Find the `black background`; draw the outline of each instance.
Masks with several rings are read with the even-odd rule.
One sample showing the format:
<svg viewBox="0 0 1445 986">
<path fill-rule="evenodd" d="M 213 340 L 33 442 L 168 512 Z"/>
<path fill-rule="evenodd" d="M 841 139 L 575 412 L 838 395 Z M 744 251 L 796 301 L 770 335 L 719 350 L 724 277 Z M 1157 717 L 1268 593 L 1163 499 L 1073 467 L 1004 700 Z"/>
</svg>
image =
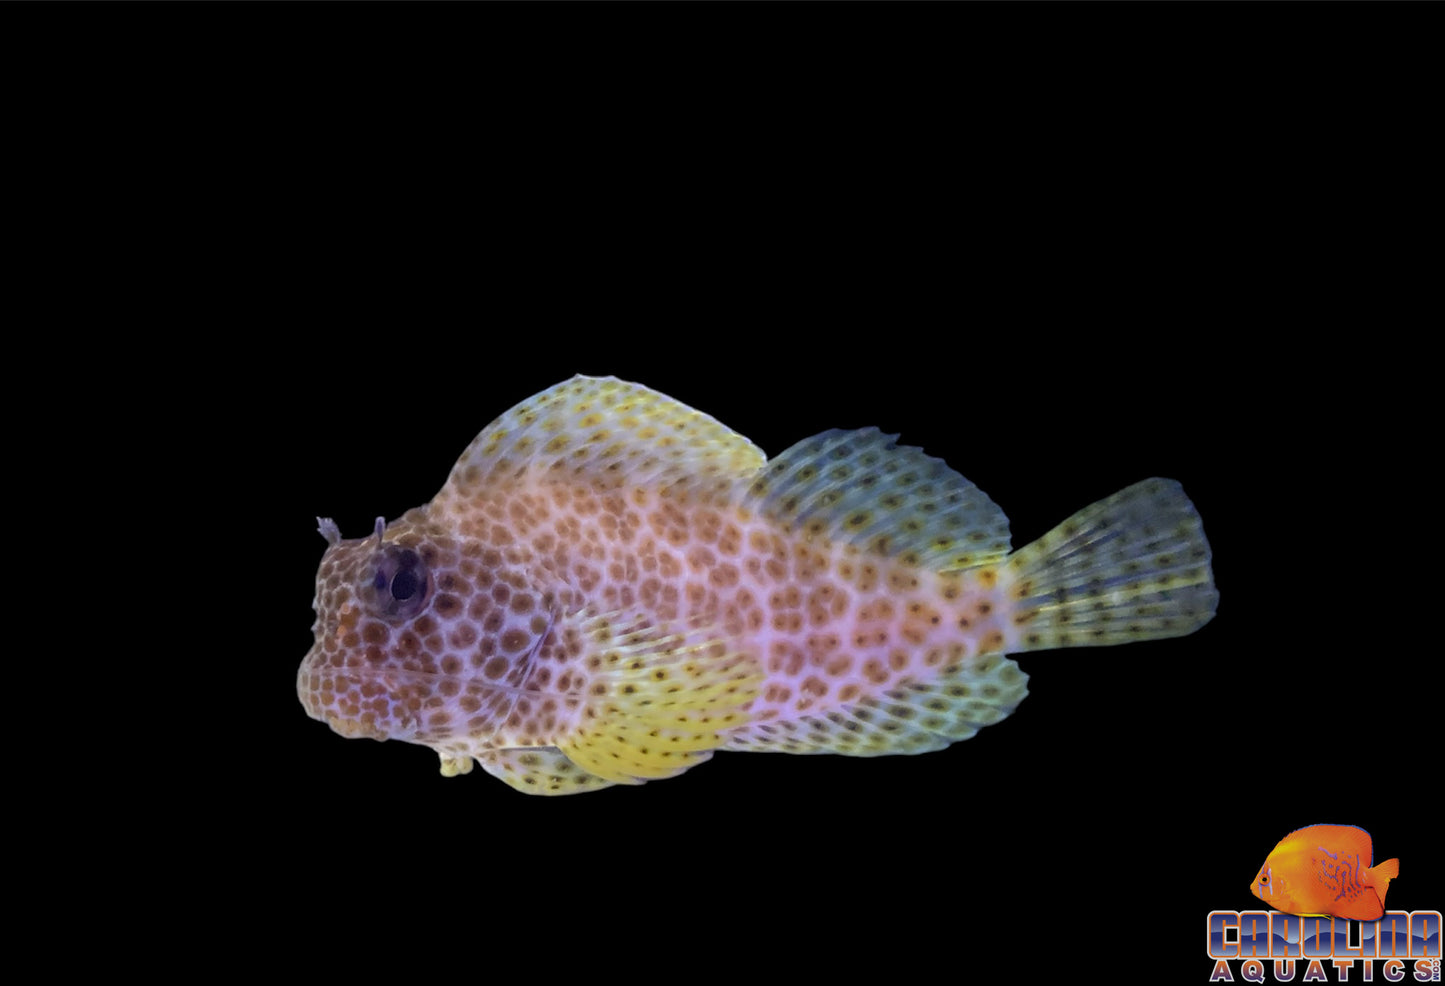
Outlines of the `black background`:
<svg viewBox="0 0 1445 986">
<path fill-rule="evenodd" d="M 907 980 L 937 968 L 1064 978 L 1101 953 L 1206 980 L 1206 912 L 1254 907 L 1247 885 L 1277 839 L 1319 821 L 1362 825 L 1402 867 L 1389 906 L 1440 909 L 1437 579 L 1417 574 L 1437 554 L 1436 447 L 1424 287 L 1433 275 L 1413 249 L 1419 181 L 1391 167 L 1365 173 L 1338 157 L 1336 130 L 1267 111 L 1242 124 L 1206 90 L 1150 105 L 1056 92 L 1009 111 L 980 96 L 946 117 L 892 113 L 864 91 L 826 111 L 800 96 L 755 120 L 722 87 L 669 107 L 581 92 L 526 114 L 497 99 L 459 117 L 421 116 L 377 91 L 374 105 L 339 122 L 325 98 L 197 151 L 170 209 L 113 205 L 167 244 L 110 287 L 106 302 L 185 335 L 156 348 L 170 361 L 157 429 L 178 437 L 188 483 L 166 501 L 199 517 L 170 549 L 205 635 L 185 643 L 204 683 L 185 679 L 189 767 L 173 781 L 186 806 L 179 819 L 207 900 L 249 895 L 236 941 L 305 940 L 302 962 L 390 960 L 425 976 L 447 962 L 521 952 L 533 968 L 819 974 L 869 969 Z M 561 799 L 527 798 L 482 773 L 444 780 L 427 748 L 344 740 L 302 712 L 293 679 L 309 644 L 319 514 L 353 537 L 431 498 L 472 436 L 509 406 L 578 372 L 637 380 L 713 415 L 772 454 L 824 428 L 877 426 L 946 460 L 1004 508 L 1020 546 L 1083 506 L 1151 474 L 1179 479 L 1203 516 L 1221 596 L 1216 620 L 1186 640 L 1023 656 L 1031 694 L 1011 718 L 940 754 L 876 759 L 725 754 L 677 779 Z"/>
<path fill-rule="evenodd" d="M 421 267 L 354 272 L 371 297 L 336 304 L 333 341 L 304 355 L 309 371 L 259 402 L 287 423 L 265 440 L 285 460 L 265 500 L 271 598 L 247 688 L 267 723 L 257 743 L 276 817 L 300 834 L 293 882 L 299 895 L 367 895 L 393 879 L 419 899 L 481 896 L 532 912 L 583 906 L 619 911 L 666 938 L 693 906 L 711 922 L 756 920 L 764 937 L 807 927 L 831 957 L 883 955 L 902 934 L 942 935 L 986 963 L 1007 956 L 1061 966 L 1082 947 L 1081 927 L 1204 972 L 1204 914 L 1256 906 L 1246 887 L 1273 844 L 1294 828 L 1325 821 L 1366 826 L 1381 853 L 1403 859 L 1391 907 L 1440 907 L 1432 798 L 1439 779 L 1435 695 L 1419 678 L 1434 655 L 1413 641 L 1410 592 L 1384 559 L 1392 519 L 1380 511 L 1352 368 L 1318 361 L 1327 335 L 1298 325 L 1300 300 L 1328 283 L 1218 234 L 1176 253 L 1173 237 L 1072 238 L 1040 257 L 1005 229 L 957 251 L 936 240 L 885 248 L 887 223 L 854 229 L 819 209 L 802 245 L 736 232 L 702 250 L 591 243 L 584 258 L 478 269 L 436 286 Z M 481 773 L 443 780 L 428 749 L 342 739 L 304 716 L 292 693 L 295 667 L 309 645 L 311 574 L 323 548 L 312 517 L 333 516 L 349 537 L 430 498 L 469 439 L 497 412 L 574 372 L 617 375 L 648 384 L 710 413 L 773 453 L 826 427 L 877 425 L 944 458 L 986 490 L 1009 514 L 1018 546 L 1082 506 L 1150 474 L 1178 478 L 1197 504 L 1213 547 L 1221 599 L 1217 619 L 1191 638 L 1118 648 L 1025 655 L 1031 694 L 1012 718 L 940 754 L 877 760 L 726 754 L 676 780 L 561 799 L 526 798 Z M 1203 221 L 1170 208 L 1175 224 Z"/>
</svg>

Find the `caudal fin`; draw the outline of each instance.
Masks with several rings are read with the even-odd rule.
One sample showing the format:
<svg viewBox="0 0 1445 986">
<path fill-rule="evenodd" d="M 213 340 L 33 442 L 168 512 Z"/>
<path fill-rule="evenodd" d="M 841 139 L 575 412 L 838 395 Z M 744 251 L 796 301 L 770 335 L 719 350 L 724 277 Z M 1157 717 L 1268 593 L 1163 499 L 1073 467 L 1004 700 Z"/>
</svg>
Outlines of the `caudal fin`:
<svg viewBox="0 0 1445 986">
<path fill-rule="evenodd" d="M 1179 636 L 1191 633 L 1213 618 L 1218 598 L 1210 565 L 1211 553 L 1197 512 L 1177 481 L 1155 478 L 1140 482 L 1079 512 L 1042 537 L 1011 555 L 1003 567 L 1011 583 L 1023 642 L 1030 649 L 1114 644 Z"/>
<path fill-rule="evenodd" d="M 1366 870 L 1364 882 L 1365 886 L 1373 886 L 1383 908 L 1388 887 L 1392 879 L 1398 877 L 1399 869 L 1399 862 L 1397 858 L 1392 858 Z"/>
</svg>

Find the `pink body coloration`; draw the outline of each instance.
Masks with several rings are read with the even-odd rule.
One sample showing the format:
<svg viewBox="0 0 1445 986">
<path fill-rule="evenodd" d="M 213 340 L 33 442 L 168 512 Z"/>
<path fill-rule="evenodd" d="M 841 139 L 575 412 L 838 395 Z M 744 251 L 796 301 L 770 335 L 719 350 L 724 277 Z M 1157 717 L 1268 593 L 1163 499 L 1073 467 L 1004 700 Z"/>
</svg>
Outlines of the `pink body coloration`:
<svg viewBox="0 0 1445 986">
<path fill-rule="evenodd" d="M 936 750 L 1008 715 L 1026 693 L 1026 676 L 1005 654 L 1032 649 L 1116 643 L 1186 634 L 1209 620 L 1215 605 L 1207 544 L 1192 506 L 1171 480 L 1147 480 L 1077 514 L 1031 546 L 1010 554 L 1007 519 L 994 503 L 946 465 L 873 430 L 823 433 L 766 462 L 754 445 L 701 413 L 635 384 L 580 377 L 535 396 L 491 424 L 464 453 L 439 496 L 365 538 L 345 542 L 324 522 L 330 545 L 318 573 L 316 643 L 299 672 L 298 691 L 309 713 L 344 735 L 401 739 L 434 747 L 447 774 L 469 771 L 473 760 L 519 789 L 535 793 L 568 793 L 674 775 L 722 749 L 878 755 Z"/>
</svg>

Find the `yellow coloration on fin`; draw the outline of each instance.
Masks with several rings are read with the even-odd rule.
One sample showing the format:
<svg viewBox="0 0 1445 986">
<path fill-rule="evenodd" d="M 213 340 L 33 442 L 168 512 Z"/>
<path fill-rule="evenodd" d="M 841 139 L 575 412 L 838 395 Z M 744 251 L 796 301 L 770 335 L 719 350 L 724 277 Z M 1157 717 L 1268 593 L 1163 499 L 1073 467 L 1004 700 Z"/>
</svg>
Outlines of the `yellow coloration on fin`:
<svg viewBox="0 0 1445 986">
<path fill-rule="evenodd" d="M 552 747 L 516 748 L 482 752 L 477 758 L 484 770 L 523 793 L 545 795 L 562 795 L 586 792 L 612 786 L 612 782 L 605 780 L 578 767 L 559 750 Z"/>
<path fill-rule="evenodd" d="M 1371 868 L 1367 869 L 1362 882 L 1365 886 L 1373 888 L 1383 907 L 1390 882 L 1399 876 L 1399 859 L 1391 858 Z"/>
<path fill-rule="evenodd" d="M 645 387 L 611 378 L 576 377 L 538 394 L 508 411 L 483 430 L 459 459 L 436 501 L 474 499 L 494 483 L 510 481 L 525 471 L 545 479 L 585 480 L 596 489 L 614 489 L 624 485 L 681 488 L 705 492 L 730 488 L 733 483 L 755 473 L 766 461 L 758 448 L 711 417 Z"/>
<path fill-rule="evenodd" d="M 754 661 L 702 627 L 676 631 L 658 627 L 635 615 L 613 613 L 586 619 L 578 628 L 588 644 L 581 665 L 592 676 L 586 703 L 572 729 L 557 738 L 556 745 L 575 764 L 605 780 L 627 784 L 673 776 L 709 758 L 713 750 L 723 745 L 722 733 L 748 723 L 745 707 L 757 696 L 762 675 Z"/>
<path fill-rule="evenodd" d="M 472 769 L 473 759 L 469 756 L 452 756 L 444 752 L 439 753 L 441 761 L 440 772 L 444 777 L 451 777 L 469 773 Z"/>
<path fill-rule="evenodd" d="M 761 513 L 789 528 L 859 545 L 871 553 L 934 571 L 958 570 L 988 564 L 1003 558 L 1010 549 L 1009 521 L 998 506 L 975 486 L 940 460 L 926 455 L 918 448 L 896 446 L 894 437 L 871 428 L 854 431 L 831 430 L 802 441 L 777 456 L 752 483 L 748 494 L 760 501 Z"/>
<path fill-rule="evenodd" d="M 1081 511 L 1008 559 L 1001 571 L 1015 604 L 1015 620 L 1025 649 L 1115 644 L 1179 636 L 1193 632 L 1212 618 L 1219 597 L 1212 580 L 1209 548 L 1199 517 L 1178 482 L 1158 478 L 1142 481 Z"/>
<path fill-rule="evenodd" d="M 579 376 L 525 400 L 489 424 L 464 452 L 433 501 L 350 541 L 328 520 L 319 526 L 328 543 L 316 580 L 314 643 L 297 674 L 297 693 L 307 713 L 341 734 L 424 744 L 439 752 L 444 776 L 482 768 L 523 793 L 558 795 L 675 776 L 721 749 L 872 756 L 937 750 L 1008 716 L 1027 693 L 1027 676 L 1005 654 L 1054 647 L 1113 644 L 1188 634 L 1210 620 L 1218 602 L 1199 516 L 1176 482 L 1150 479 L 1086 509 L 1012 555 L 1008 519 L 994 502 L 946 464 L 875 429 L 828 431 L 798 443 L 769 463 L 753 443 L 702 413 L 638 384 Z M 1380 868 L 1381 892 L 1394 874 Z"/>
</svg>

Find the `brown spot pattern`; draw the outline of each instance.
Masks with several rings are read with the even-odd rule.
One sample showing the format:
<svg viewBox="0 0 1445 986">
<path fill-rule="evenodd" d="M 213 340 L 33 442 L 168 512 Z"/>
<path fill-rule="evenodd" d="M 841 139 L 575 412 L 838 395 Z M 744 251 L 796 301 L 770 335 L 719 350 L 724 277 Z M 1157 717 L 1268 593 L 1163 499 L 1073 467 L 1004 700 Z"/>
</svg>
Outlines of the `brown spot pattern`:
<svg viewBox="0 0 1445 986">
<path fill-rule="evenodd" d="M 746 704 L 709 720 L 706 710 L 689 712 L 688 741 L 735 748 L 871 754 L 935 749 L 1005 716 L 1024 695 L 1026 677 L 1003 654 L 1036 646 L 1105 642 L 1186 632 L 1213 614 L 1208 549 L 1177 484 L 1150 480 L 1086 511 L 1006 560 L 1007 523 L 987 499 L 959 505 L 978 492 L 944 465 L 913 450 L 895 450 L 875 433 L 825 433 L 791 477 L 707 416 L 634 385 L 577 378 L 519 405 L 477 436 L 437 498 L 366 538 L 332 541 L 317 572 L 315 643 L 298 673 L 298 692 L 309 713 L 345 735 L 401 739 L 434 747 L 447 774 L 469 771 L 472 761 L 521 790 L 556 794 L 604 786 L 616 779 L 597 756 L 634 757 L 641 776 L 665 776 L 667 730 L 637 732 L 634 701 L 665 696 L 679 667 L 678 688 L 714 679 L 667 651 L 669 635 L 710 640 L 762 679 Z M 1141 574 L 1121 589 L 1117 619 L 1083 588 L 1059 581 L 1047 565 L 1060 544 L 1083 543 L 1088 530 L 1149 509 L 1165 519 L 1165 530 L 1112 542 L 1107 562 Z M 656 662 L 655 691 L 645 678 L 631 679 L 597 648 L 596 620 L 649 628 L 659 643 L 634 660 Z M 423 583 L 396 582 L 378 559 L 405 557 L 424 562 Z M 677 750 L 677 770 L 706 758 L 708 747 Z M 968 510 L 990 519 L 986 538 L 967 529 Z M 928 529 L 934 510 L 960 528 L 950 533 Z M 1193 609 L 1167 606 L 1168 595 L 1192 592 Z M 974 566 L 932 571 L 926 561 L 973 561 Z M 568 757 L 568 749 L 595 757 L 588 771 Z M 890 511 L 911 511 L 896 529 L 887 529 Z"/>
</svg>

